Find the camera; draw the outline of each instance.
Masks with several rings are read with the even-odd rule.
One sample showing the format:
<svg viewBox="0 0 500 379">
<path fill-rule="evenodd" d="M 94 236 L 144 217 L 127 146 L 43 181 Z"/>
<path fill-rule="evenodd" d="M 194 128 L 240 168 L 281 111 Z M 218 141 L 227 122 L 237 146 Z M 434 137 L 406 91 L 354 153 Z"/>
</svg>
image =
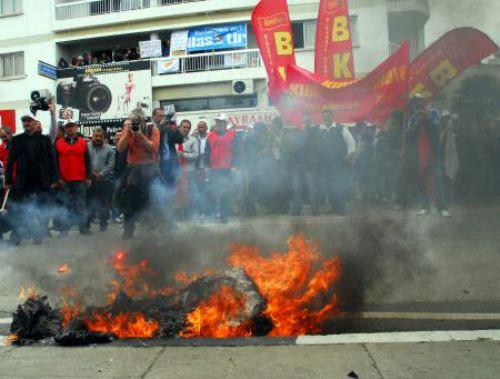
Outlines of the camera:
<svg viewBox="0 0 500 379">
<path fill-rule="evenodd" d="M 48 90 L 34 90 L 33 92 L 32 90 L 30 97 L 32 101 L 30 105 L 30 109 L 33 114 L 36 114 L 38 110 L 44 111 L 48 111 L 51 99 L 51 96 Z"/>
<path fill-rule="evenodd" d="M 139 122 L 132 122 L 132 125 L 131 130 L 134 132 L 140 131 L 139 130 L 141 126 L 141 123 Z"/>
<path fill-rule="evenodd" d="M 72 82 L 61 82 L 57 87 L 57 95 L 58 103 L 65 107 L 70 107 L 78 109 L 84 113 L 105 113 L 110 108 L 112 101 L 112 95 L 108 86 L 101 84 L 97 78 L 93 77 L 86 77 L 85 76 L 76 78 L 76 80 Z"/>
</svg>

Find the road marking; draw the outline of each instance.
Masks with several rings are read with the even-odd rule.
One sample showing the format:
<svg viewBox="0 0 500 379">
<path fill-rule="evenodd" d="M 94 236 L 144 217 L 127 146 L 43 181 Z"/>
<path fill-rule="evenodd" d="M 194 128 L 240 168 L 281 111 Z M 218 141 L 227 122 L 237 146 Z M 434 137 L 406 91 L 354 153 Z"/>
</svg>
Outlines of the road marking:
<svg viewBox="0 0 500 379">
<path fill-rule="evenodd" d="M 500 330 L 480 330 L 476 331 L 431 331 L 409 332 L 373 333 L 351 334 L 345 334 L 321 336 L 301 336 L 297 338 L 296 345 L 319 345 L 342 344 L 379 343 L 404 343 L 427 342 L 440 342 L 463 341 L 475 341 L 481 339 L 496 341 L 500 341 Z"/>
<path fill-rule="evenodd" d="M 12 318 L 0 318 L 0 325 L 5 324 L 11 324 L 12 320 Z"/>
<path fill-rule="evenodd" d="M 423 320 L 455 320 L 470 321 L 493 320 L 500 320 L 500 313 L 447 313 L 425 312 L 362 312 L 360 313 L 345 313 L 340 316 L 342 317 L 351 318 L 374 319 L 400 319 Z"/>
</svg>

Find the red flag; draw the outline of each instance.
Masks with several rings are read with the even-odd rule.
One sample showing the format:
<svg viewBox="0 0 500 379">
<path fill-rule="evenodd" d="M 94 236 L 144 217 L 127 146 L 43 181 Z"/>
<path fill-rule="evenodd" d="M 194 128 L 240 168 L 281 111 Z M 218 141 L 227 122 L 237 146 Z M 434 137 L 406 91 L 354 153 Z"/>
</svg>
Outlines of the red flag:
<svg viewBox="0 0 500 379">
<path fill-rule="evenodd" d="M 409 81 L 409 89 L 412 94 L 419 93 L 426 98 L 430 99 L 438 93 L 441 89 L 458 76 L 467 68 L 479 63 L 485 58 L 498 51 L 498 46 L 485 34 L 473 28 L 458 28 L 447 33 L 433 44 L 412 62 L 410 66 Z"/>
<path fill-rule="evenodd" d="M 405 108 L 408 75 L 409 43 L 404 43 L 401 48 L 366 76 L 358 81 L 346 82 L 341 83 L 328 80 L 293 65 L 288 66 L 286 83 L 277 106 L 282 116 L 287 122 L 299 125 L 304 111 L 311 112 L 315 123 L 322 123 L 321 114 L 322 110 L 332 110 L 336 122 L 379 121 L 388 117 L 392 111 Z"/>
<path fill-rule="evenodd" d="M 285 80 L 286 74 L 286 66 L 289 64 L 295 64 L 295 58 L 292 31 L 287 4 L 287 0 L 261 0 L 253 10 L 251 18 L 252 27 L 266 68 L 271 88 L 274 84 L 278 85 L 277 79 Z"/>
<path fill-rule="evenodd" d="M 315 61 L 315 73 L 325 78 L 340 82 L 353 80 L 355 75 L 349 12 L 348 0 L 321 0 L 318 13 L 318 18 L 316 38 Z"/>
</svg>

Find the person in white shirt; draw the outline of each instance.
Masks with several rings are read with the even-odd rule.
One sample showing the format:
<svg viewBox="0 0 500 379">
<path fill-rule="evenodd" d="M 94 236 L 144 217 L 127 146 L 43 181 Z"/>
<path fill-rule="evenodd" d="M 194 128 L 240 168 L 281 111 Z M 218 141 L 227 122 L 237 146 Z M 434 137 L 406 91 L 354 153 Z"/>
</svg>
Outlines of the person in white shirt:
<svg viewBox="0 0 500 379">
<path fill-rule="evenodd" d="M 349 129 L 343 125 L 338 124 L 334 122 L 333 112 L 329 110 L 325 110 L 322 114 L 324 123 L 320 126 L 322 136 L 320 140 L 320 151 L 323 164 L 323 169 L 325 181 L 325 191 L 333 210 L 338 214 L 343 216 L 346 212 L 346 206 L 352 184 L 353 172 L 352 165 L 356 150 L 356 143 Z"/>
</svg>

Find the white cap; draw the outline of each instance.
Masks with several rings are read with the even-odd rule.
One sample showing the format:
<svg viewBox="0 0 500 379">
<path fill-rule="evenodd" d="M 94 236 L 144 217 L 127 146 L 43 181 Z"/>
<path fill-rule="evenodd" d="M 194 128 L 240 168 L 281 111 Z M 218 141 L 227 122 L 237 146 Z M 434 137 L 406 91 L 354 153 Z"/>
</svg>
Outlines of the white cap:
<svg viewBox="0 0 500 379">
<path fill-rule="evenodd" d="M 67 120 L 65 120 L 63 126 L 65 127 L 71 125 L 71 124 L 78 125 L 78 124 L 75 120 L 69 119 Z"/>
<path fill-rule="evenodd" d="M 216 121 L 228 121 L 228 116 L 226 114 L 222 113 L 220 114 L 213 119 Z"/>
<path fill-rule="evenodd" d="M 39 121 L 35 114 L 29 110 L 24 112 L 20 119 L 21 119 L 22 122 L 25 119 L 31 119 L 35 121 Z"/>
</svg>

